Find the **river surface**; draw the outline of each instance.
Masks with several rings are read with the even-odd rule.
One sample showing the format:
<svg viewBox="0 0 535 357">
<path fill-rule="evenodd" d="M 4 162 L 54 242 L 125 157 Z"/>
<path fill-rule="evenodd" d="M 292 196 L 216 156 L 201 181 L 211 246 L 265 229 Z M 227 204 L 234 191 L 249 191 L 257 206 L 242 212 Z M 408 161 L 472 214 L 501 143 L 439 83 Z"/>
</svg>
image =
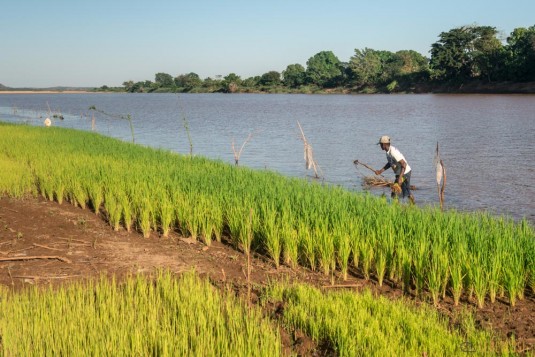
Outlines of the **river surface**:
<svg viewBox="0 0 535 357">
<path fill-rule="evenodd" d="M 525 217 L 535 223 L 535 99 L 533 95 L 366 95 L 229 94 L 0 94 L 0 120 L 41 126 L 46 117 L 51 117 L 54 125 L 92 131 L 92 115 L 95 115 L 95 132 L 131 142 L 132 136 L 128 120 L 88 110 L 91 106 L 109 114 L 132 118 L 135 142 L 143 145 L 168 149 L 187 155 L 190 151 L 190 136 L 194 154 L 234 163 L 232 141 L 238 151 L 251 133 L 251 137 L 244 147 L 238 164 L 254 168 L 273 170 L 286 175 L 310 179 L 314 172 L 305 169 L 304 147 L 297 121 L 300 122 L 325 182 L 361 191 L 364 176 L 373 176 L 372 172 L 361 166 L 355 167 L 353 160 L 358 160 L 378 169 L 386 163 L 385 154 L 376 143 L 381 135 L 391 135 L 393 145 L 403 153 L 413 170 L 411 182 L 417 189 L 414 193 L 418 205 L 438 205 L 434 158 L 437 141 L 447 174 L 445 207 L 466 211 L 484 210 L 518 219 Z M 377 195 L 388 193 L 386 188 L 374 188 L 369 191 Z M 53 113 L 62 114 L 63 120 L 52 117 Z M 385 177 L 392 179 L 393 171 L 386 171 Z"/>
</svg>

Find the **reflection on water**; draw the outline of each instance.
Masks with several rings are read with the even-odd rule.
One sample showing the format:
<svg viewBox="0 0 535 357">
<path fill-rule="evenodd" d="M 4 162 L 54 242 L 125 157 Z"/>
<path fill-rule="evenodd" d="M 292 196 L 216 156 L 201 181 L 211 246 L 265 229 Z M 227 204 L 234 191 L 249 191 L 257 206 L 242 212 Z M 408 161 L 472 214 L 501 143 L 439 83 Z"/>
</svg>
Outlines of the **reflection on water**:
<svg viewBox="0 0 535 357">
<path fill-rule="evenodd" d="M 400 149 L 413 169 L 411 181 L 418 188 L 414 193 L 419 204 L 438 204 L 433 157 L 438 141 L 447 172 L 446 206 L 464 210 L 486 210 L 519 218 L 524 216 L 535 222 L 535 166 L 530 159 L 535 149 L 535 96 L 527 95 L 289 95 L 221 94 L 56 94 L 11 95 L 0 95 L 0 119 L 6 121 L 26 122 L 40 126 L 49 114 L 49 110 L 63 114 L 64 120 L 54 119 L 54 125 L 91 131 L 91 106 L 111 114 L 132 115 L 136 143 L 169 149 L 181 153 L 189 153 L 189 140 L 184 123 L 188 124 L 194 154 L 201 155 L 233 163 L 232 142 L 238 147 L 253 133 L 240 158 L 240 165 L 277 171 L 290 176 L 305 177 L 312 174 L 306 171 L 303 156 L 303 146 L 297 124 L 298 119 L 314 151 L 314 156 L 324 174 L 324 181 L 360 191 L 362 178 L 373 173 L 365 169 L 355 168 L 352 161 L 357 159 L 376 168 L 382 167 L 386 161 L 384 152 L 375 144 L 381 135 L 391 135 L 393 145 Z M 97 132 L 128 141 L 132 140 L 128 122 L 94 113 Z M 385 189 L 373 189 L 373 194 L 383 194 Z M 391 178 L 391 171 L 384 175 Z"/>
</svg>

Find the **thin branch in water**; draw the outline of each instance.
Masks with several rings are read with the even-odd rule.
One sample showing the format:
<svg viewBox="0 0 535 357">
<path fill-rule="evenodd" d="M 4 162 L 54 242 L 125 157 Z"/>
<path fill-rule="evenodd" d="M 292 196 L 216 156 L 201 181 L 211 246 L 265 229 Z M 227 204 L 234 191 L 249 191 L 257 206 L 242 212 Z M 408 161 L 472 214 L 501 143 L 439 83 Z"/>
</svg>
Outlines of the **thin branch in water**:
<svg viewBox="0 0 535 357">
<path fill-rule="evenodd" d="M 318 174 L 318 168 L 321 172 L 321 170 L 317 164 L 313 157 L 313 151 L 312 147 L 307 140 L 304 134 L 301 124 L 297 121 L 301 134 L 301 138 L 304 144 L 304 157 L 306 165 L 306 169 L 308 170 L 312 168 L 314 171 L 316 179 L 321 177 Z"/>
<path fill-rule="evenodd" d="M 238 166 L 239 164 L 239 160 L 245 146 L 252 138 L 254 134 L 255 133 L 250 133 L 246 139 L 241 146 L 240 150 L 238 152 L 235 147 L 235 142 L 233 137 L 233 139 L 231 145 L 233 152 L 235 161 L 235 165 Z"/>
</svg>

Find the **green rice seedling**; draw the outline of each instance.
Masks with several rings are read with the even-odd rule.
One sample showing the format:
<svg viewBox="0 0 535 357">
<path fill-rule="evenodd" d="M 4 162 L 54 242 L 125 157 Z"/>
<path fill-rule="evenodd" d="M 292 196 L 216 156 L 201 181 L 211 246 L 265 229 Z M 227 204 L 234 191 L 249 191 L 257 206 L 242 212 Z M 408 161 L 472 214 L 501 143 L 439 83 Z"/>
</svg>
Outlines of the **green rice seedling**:
<svg viewBox="0 0 535 357">
<path fill-rule="evenodd" d="M 54 194 L 56 201 L 60 204 L 62 204 L 65 196 L 66 186 L 64 182 L 60 177 L 57 181 L 56 179 L 54 190 Z"/>
<path fill-rule="evenodd" d="M 348 276 L 348 272 L 349 260 L 351 252 L 351 238 L 349 233 L 343 233 L 341 232 L 335 235 L 337 261 L 341 271 L 343 280 L 347 280 Z"/>
<path fill-rule="evenodd" d="M 86 206 L 86 202 L 88 201 L 88 196 L 86 191 L 80 182 L 73 179 L 70 181 L 65 189 L 68 193 L 70 200 L 73 205 L 81 207 L 84 210 Z M 57 198 L 57 193 L 56 196 Z"/>
<path fill-rule="evenodd" d="M 136 209 L 137 225 L 143 234 L 144 238 L 149 238 L 152 230 L 152 203 L 148 197 L 143 197 L 138 201 Z"/>
<path fill-rule="evenodd" d="M 122 209 L 122 217 L 125 228 L 127 232 L 131 232 L 135 217 L 134 216 L 134 204 L 129 196 L 128 192 L 126 190 L 121 192 L 118 196 L 118 200 L 120 205 Z"/>
<path fill-rule="evenodd" d="M 265 247 L 267 252 L 271 257 L 274 261 L 276 268 L 278 268 L 280 264 L 280 259 L 282 247 L 281 236 L 277 218 L 278 214 L 274 207 L 270 206 L 264 201 L 261 206 L 261 218 L 265 234 Z"/>
<path fill-rule="evenodd" d="M 382 286 L 386 271 L 386 267 L 387 261 L 386 253 L 382 250 L 380 249 L 379 248 L 375 254 L 375 267 L 379 286 Z"/>
<path fill-rule="evenodd" d="M 257 218 L 252 208 L 246 208 L 249 204 L 248 199 L 245 199 L 241 205 L 230 207 L 227 217 L 228 222 L 232 239 L 237 248 L 241 248 L 246 255 L 249 255 L 253 238 L 254 228 Z"/>
<path fill-rule="evenodd" d="M 488 276 L 489 277 L 488 284 L 489 296 L 491 303 L 495 303 L 497 294 L 499 290 L 501 280 L 502 264 L 499 254 L 494 254 L 490 261 L 490 265 L 488 268 L 489 271 Z"/>
<path fill-rule="evenodd" d="M 314 242 L 312 238 L 312 235 L 308 226 L 303 220 L 298 223 L 298 228 L 297 230 L 300 250 L 303 257 L 303 261 L 307 264 L 312 271 L 316 271 L 316 251 Z"/>
<path fill-rule="evenodd" d="M 349 221 L 350 246 L 351 250 L 352 264 L 355 269 L 359 269 L 360 258 L 362 254 L 361 249 L 362 240 L 361 235 L 360 228 L 361 224 L 357 220 L 353 219 Z"/>
<path fill-rule="evenodd" d="M 115 231 L 118 231 L 120 227 L 120 223 L 122 214 L 122 208 L 117 196 L 115 192 L 109 189 L 105 191 L 104 200 L 104 204 L 107 214 L 109 223 Z"/>
<path fill-rule="evenodd" d="M 478 259 L 473 262 L 470 267 L 470 281 L 472 282 L 475 295 L 478 307 L 483 308 L 485 299 L 488 289 L 488 275 L 487 271 L 484 266 L 484 263 L 480 255 L 475 257 Z"/>
<path fill-rule="evenodd" d="M 189 208 L 185 201 L 184 194 L 179 190 L 175 190 L 172 194 L 171 203 L 174 210 L 174 221 L 178 230 L 179 230 L 181 234 L 185 236 L 187 233 L 187 229 L 186 225 L 187 217 L 186 213 Z"/>
<path fill-rule="evenodd" d="M 88 194 L 89 202 L 93 209 L 95 214 L 99 213 L 100 208 L 104 201 L 104 195 L 101 183 L 98 181 L 89 181 L 86 185 L 86 189 Z"/>
<path fill-rule="evenodd" d="M 429 259 L 429 245 L 427 241 L 425 236 L 421 236 L 419 241 L 416 242 L 415 250 L 413 254 L 415 254 L 412 259 L 413 263 L 414 282 L 418 296 L 422 294 L 425 286 L 427 277 L 426 270 L 427 263 Z"/>
<path fill-rule="evenodd" d="M 160 226 L 162 233 L 162 237 L 168 237 L 170 232 L 172 228 L 173 219 L 174 215 L 174 209 L 172 205 L 171 201 L 166 191 L 162 189 L 158 193 L 158 203 L 159 201 L 158 210 L 158 214 L 160 218 Z"/>
<path fill-rule="evenodd" d="M 524 286 L 525 276 L 523 270 L 523 265 L 520 256 L 510 256 L 507 260 L 509 265 L 505 268 L 504 275 L 505 282 L 504 283 L 506 291 L 510 301 L 510 305 L 514 307 L 516 303 L 517 298 L 523 298 L 524 290 Z"/>
<path fill-rule="evenodd" d="M 281 217 L 281 224 L 280 232 L 282 241 L 283 253 L 283 260 L 285 264 L 293 268 L 297 266 L 299 257 L 299 238 L 297 230 L 293 226 L 293 221 L 289 212 L 290 211 L 283 211 Z"/>
<path fill-rule="evenodd" d="M 438 306 L 439 302 L 439 296 L 442 289 L 443 283 L 447 274 L 448 262 L 447 253 L 441 249 L 438 245 L 433 245 L 431 248 L 431 255 L 428 267 L 427 268 L 429 271 L 427 282 L 428 288 L 430 292 L 435 306 Z"/>
<path fill-rule="evenodd" d="M 374 262 L 375 254 L 374 246 L 367 240 L 365 240 L 361 246 L 361 250 L 362 258 L 361 257 L 362 264 L 362 268 L 363 274 L 365 279 L 368 280 L 370 279 L 370 271 L 371 267 Z"/>
<path fill-rule="evenodd" d="M 411 281 L 411 273 L 412 261 L 411 257 L 408 252 L 408 250 L 403 247 L 397 251 L 397 256 L 400 262 L 401 270 L 401 278 L 403 291 L 407 293 L 410 291 Z"/>
<path fill-rule="evenodd" d="M 211 215 L 213 227 L 213 233 L 215 238 L 217 242 L 221 242 L 222 235 L 224 227 L 223 211 L 219 202 L 216 201 L 211 203 L 211 210 L 212 214 Z"/>
<path fill-rule="evenodd" d="M 463 282 L 465 273 L 464 270 L 464 262 L 466 258 L 464 251 L 459 251 L 454 253 L 454 256 L 450 260 L 450 266 L 449 266 L 451 281 L 451 291 L 454 301 L 454 305 L 458 306 L 463 290 Z"/>
<path fill-rule="evenodd" d="M 335 246 L 334 242 L 333 235 L 328 231 L 326 222 L 319 222 L 314 228 L 313 233 L 312 240 L 316 242 L 316 247 L 319 266 L 322 270 L 325 275 L 329 275 L 329 273 L 335 266 Z"/>
<path fill-rule="evenodd" d="M 214 224 L 213 212 L 211 204 L 208 198 L 201 194 L 198 198 L 196 206 L 196 213 L 198 214 L 200 223 L 200 234 L 203 241 L 209 247 L 211 244 L 213 233 L 215 229 Z"/>
<path fill-rule="evenodd" d="M 184 201 L 186 204 L 186 223 L 187 231 L 192 239 L 196 239 L 199 237 L 201 230 L 201 223 L 203 218 L 202 213 L 203 209 L 198 202 L 196 202 L 194 198 L 190 194 Z"/>
<path fill-rule="evenodd" d="M 46 177 L 49 175 L 40 175 L 38 176 L 36 182 L 37 180 L 38 191 L 41 193 L 42 197 L 43 197 L 49 201 L 54 201 L 54 194 L 53 183 L 51 179 L 52 178 Z"/>
</svg>

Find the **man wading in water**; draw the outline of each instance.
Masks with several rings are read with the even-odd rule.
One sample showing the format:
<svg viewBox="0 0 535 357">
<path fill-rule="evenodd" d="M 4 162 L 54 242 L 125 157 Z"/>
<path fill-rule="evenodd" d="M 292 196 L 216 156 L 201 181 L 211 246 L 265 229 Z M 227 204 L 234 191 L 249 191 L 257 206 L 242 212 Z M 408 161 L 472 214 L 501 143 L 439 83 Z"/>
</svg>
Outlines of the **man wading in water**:
<svg viewBox="0 0 535 357">
<path fill-rule="evenodd" d="M 397 197 L 401 190 L 402 198 L 408 197 L 410 203 L 414 204 L 414 198 L 410 190 L 410 186 L 411 168 L 403 155 L 400 151 L 390 144 L 390 136 L 382 136 L 377 144 L 381 146 L 381 149 L 385 151 L 386 153 L 387 162 L 383 168 L 379 170 L 375 170 L 375 174 L 379 175 L 391 167 L 395 174 L 395 182 L 392 189 L 392 198 Z"/>
</svg>

